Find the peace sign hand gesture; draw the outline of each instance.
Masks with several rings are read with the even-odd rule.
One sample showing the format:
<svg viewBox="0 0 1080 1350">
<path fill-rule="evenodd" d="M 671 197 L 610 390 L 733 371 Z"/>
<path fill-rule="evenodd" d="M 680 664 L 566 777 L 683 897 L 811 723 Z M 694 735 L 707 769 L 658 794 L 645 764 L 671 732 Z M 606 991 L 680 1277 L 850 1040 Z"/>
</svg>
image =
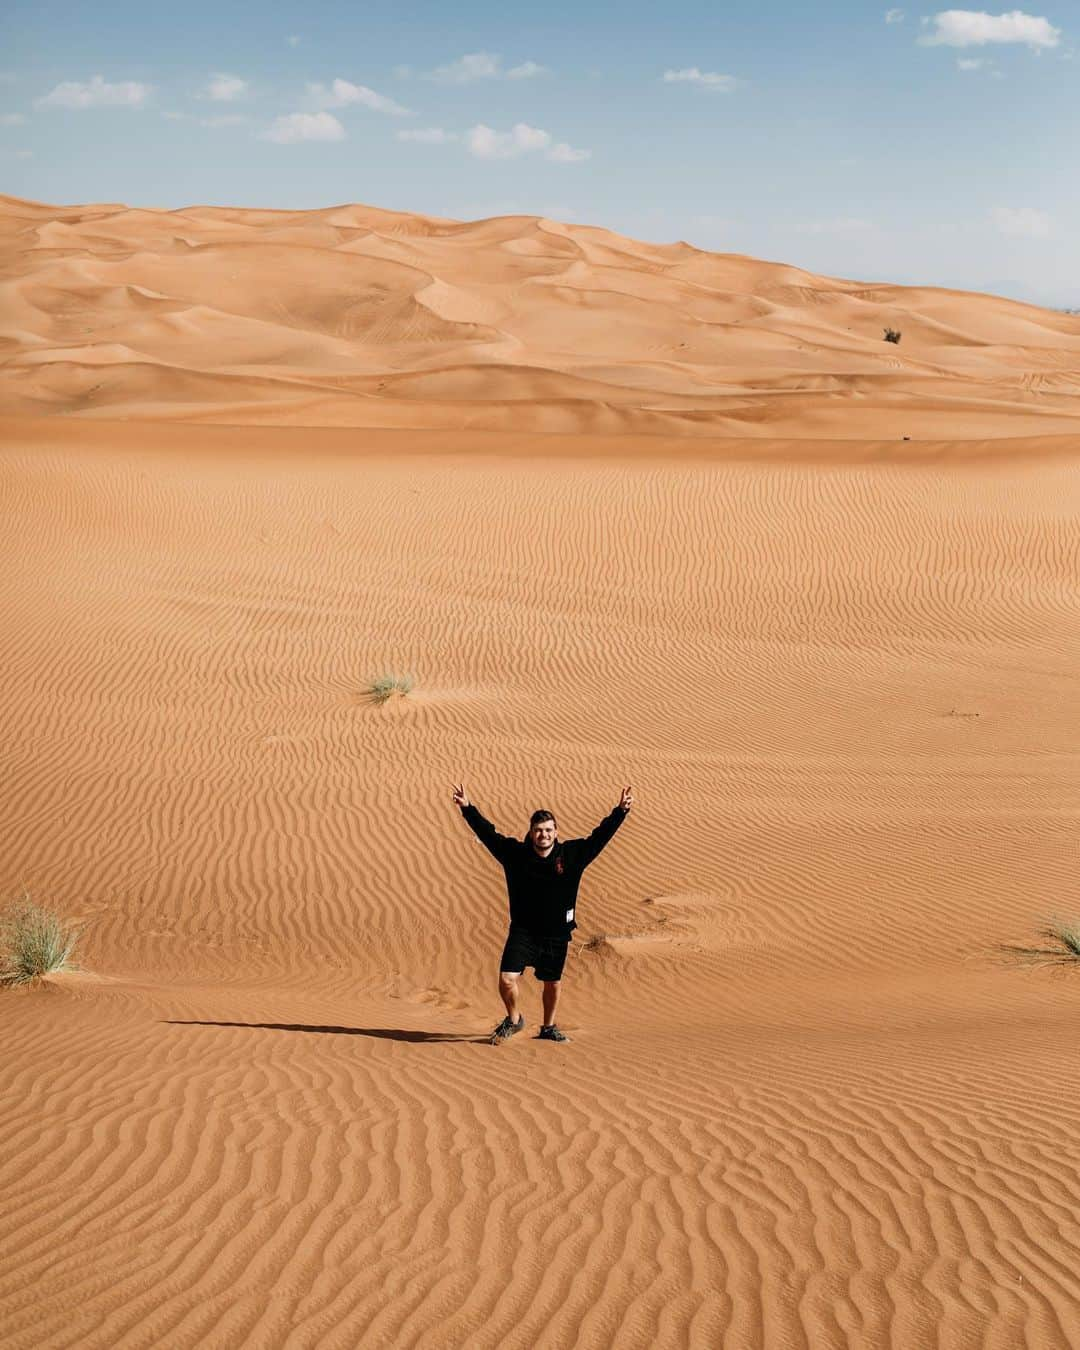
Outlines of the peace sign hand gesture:
<svg viewBox="0 0 1080 1350">
<path fill-rule="evenodd" d="M 633 798 L 631 786 L 627 785 L 622 788 L 619 806 L 623 809 L 628 811 L 631 807 L 633 803 Z"/>
</svg>

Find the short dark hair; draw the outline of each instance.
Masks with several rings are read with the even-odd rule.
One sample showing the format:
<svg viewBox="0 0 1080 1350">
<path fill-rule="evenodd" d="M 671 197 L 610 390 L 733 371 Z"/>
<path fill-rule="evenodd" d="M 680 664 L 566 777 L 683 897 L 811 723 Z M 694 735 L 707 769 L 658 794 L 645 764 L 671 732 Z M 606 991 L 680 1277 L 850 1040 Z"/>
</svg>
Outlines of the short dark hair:
<svg viewBox="0 0 1080 1350">
<path fill-rule="evenodd" d="M 557 825 L 554 815 L 550 811 L 541 809 L 534 812 L 530 819 L 530 829 L 537 825 L 545 821 L 550 820 Z"/>
</svg>

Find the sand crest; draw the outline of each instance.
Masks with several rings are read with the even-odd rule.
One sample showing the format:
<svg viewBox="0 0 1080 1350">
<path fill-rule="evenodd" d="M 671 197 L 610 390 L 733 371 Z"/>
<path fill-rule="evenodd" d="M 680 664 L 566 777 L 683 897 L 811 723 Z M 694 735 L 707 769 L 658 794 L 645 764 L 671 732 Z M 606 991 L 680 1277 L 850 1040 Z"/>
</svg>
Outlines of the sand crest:
<svg viewBox="0 0 1080 1350">
<path fill-rule="evenodd" d="M 0 196 L 0 235 L 6 260 L 0 294 L 6 352 L 0 390 L 5 407 L 32 413 L 334 426 L 742 437 L 947 438 L 1075 434 L 1080 380 L 1080 318 L 987 295 L 836 279 L 753 258 L 629 240 L 602 229 L 525 216 L 461 223 L 352 206 L 293 212 L 208 208 L 153 212 L 114 205 L 54 207 Z M 886 327 L 902 333 L 899 345 L 883 341 Z"/>
</svg>

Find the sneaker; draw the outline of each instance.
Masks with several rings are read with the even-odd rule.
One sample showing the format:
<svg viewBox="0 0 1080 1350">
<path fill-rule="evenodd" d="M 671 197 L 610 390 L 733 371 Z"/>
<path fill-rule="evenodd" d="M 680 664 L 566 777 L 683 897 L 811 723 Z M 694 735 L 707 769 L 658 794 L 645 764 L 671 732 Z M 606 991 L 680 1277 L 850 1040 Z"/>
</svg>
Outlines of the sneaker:
<svg viewBox="0 0 1080 1350">
<path fill-rule="evenodd" d="M 547 1040 L 559 1042 L 567 1042 L 571 1039 L 561 1031 L 557 1025 L 542 1025 L 537 1038 Z"/>
<path fill-rule="evenodd" d="M 525 1025 L 525 1020 L 522 1013 L 516 1023 L 512 1022 L 508 1016 L 503 1019 L 494 1030 L 490 1038 L 491 1043 L 496 1045 L 501 1043 L 523 1029 Z"/>
</svg>

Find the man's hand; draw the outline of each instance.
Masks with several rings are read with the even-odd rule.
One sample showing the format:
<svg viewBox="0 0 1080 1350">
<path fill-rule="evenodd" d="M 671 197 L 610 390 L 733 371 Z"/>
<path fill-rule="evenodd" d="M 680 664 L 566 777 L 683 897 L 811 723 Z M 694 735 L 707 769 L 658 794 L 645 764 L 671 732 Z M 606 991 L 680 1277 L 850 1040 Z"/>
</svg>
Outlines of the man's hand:
<svg viewBox="0 0 1080 1350">
<path fill-rule="evenodd" d="M 465 791 L 463 784 L 456 784 L 453 789 L 453 800 L 458 807 L 463 808 L 470 806 L 469 799 Z"/>
<path fill-rule="evenodd" d="M 622 787 L 620 800 L 618 804 L 621 808 L 627 811 L 631 808 L 633 801 L 632 791 L 630 785 Z"/>
</svg>

